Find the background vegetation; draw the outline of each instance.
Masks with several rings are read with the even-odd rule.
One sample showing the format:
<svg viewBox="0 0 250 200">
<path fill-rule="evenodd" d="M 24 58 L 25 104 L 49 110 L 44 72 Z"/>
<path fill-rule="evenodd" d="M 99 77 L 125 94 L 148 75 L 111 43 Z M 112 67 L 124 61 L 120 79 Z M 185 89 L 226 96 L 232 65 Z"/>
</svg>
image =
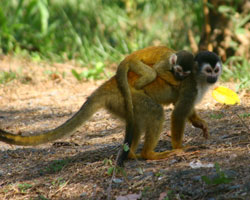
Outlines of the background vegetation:
<svg viewBox="0 0 250 200">
<path fill-rule="evenodd" d="M 204 27 L 205 19 L 203 9 L 204 2 L 209 9 L 217 11 L 234 23 L 232 35 L 243 34 L 249 34 L 249 28 L 245 25 L 249 24 L 250 15 L 237 8 L 247 1 L 241 0 L 237 0 L 235 4 L 228 5 L 228 1 L 224 0 L 225 5 L 220 5 L 215 7 L 213 0 L 210 2 L 199 0 L 190 0 L 186 1 L 178 0 L 173 1 L 159 0 L 152 1 L 140 0 L 63 0 L 0 0 L 0 54 L 15 54 L 28 56 L 35 60 L 46 59 L 55 62 L 62 62 L 73 59 L 79 63 L 84 67 L 88 67 L 91 73 L 79 74 L 75 71 L 72 71 L 76 78 L 80 80 L 85 77 L 98 78 L 103 68 L 112 63 L 119 63 L 124 55 L 144 47 L 151 45 L 158 45 L 163 44 L 175 49 L 184 49 L 196 51 L 192 46 L 197 46 L 201 38 Z M 245 83 L 250 79 L 246 72 L 249 65 L 249 54 L 231 54 L 230 57 L 224 57 L 226 62 L 226 69 L 223 77 L 226 81 L 231 78 L 237 79 Z M 230 44 L 233 49 L 237 49 L 241 43 L 233 41 Z"/>
</svg>

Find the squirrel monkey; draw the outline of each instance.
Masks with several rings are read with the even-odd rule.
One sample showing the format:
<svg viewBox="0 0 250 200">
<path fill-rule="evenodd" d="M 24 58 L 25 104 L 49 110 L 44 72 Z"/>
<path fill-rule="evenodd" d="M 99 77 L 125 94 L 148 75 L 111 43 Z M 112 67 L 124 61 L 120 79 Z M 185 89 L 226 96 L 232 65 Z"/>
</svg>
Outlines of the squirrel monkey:
<svg viewBox="0 0 250 200">
<path fill-rule="evenodd" d="M 195 110 L 195 105 L 201 101 L 208 88 L 216 82 L 222 72 L 222 64 L 220 58 L 215 53 L 207 51 L 202 51 L 197 54 L 194 60 L 195 64 L 192 68 L 191 74 L 184 80 L 180 82 L 180 86 L 176 89 L 175 87 L 168 88 L 159 77 L 152 83 L 144 87 L 143 89 L 146 94 L 159 104 L 168 105 L 170 102 L 174 104 L 174 109 L 171 115 L 171 140 L 173 149 L 182 149 L 182 140 L 186 121 L 188 120 L 194 126 L 203 130 L 203 136 L 207 139 L 209 135 L 208 130 L 207 123 L 198 116 Z M 154 152 L 154 149 L 158 141 L 159 134 L 146 134 L 151 131 L 146 130 L 145 141 L 140 157 L 148 159 L 162 159 L 168 157 L 172 151 L 159 152 Z M 127 127 L 131 131 L 126 131 L 124 143 L 128 144 L 130 148 L 129 155 L 130 158 L 136 158 L 135 152 L 140 138 L 140 131 L 139 133 L 137 124 L 140 119 L 136 119 L 137 111 L 135 107 L 135 122 L 132 123 L 133 127 Z M 118 162 L 121 166 L 125 158 L 127 158 L 128 152 L 123 151 Z M 160 124 L 158 127 L 154 127 L 150 126 L 152 132 L 153 132 L 161 128 Z M 130 71 L 128 78 L 131 85 L 136 84 L 130 81 L 133 76 Z M 159 121 L 162 117 L 154 121 L 157 122 L 162 125 Z M 155 117 L 163 114 L 155 113 Z"/>
<path fill-rule="evenodd" d="M 208 134 L 207 125 L 197 114 L 194 107 L 197 102 L 201 99 L 204 93 L 209 86 L 216 82 L 222 70 L 222 65 L 220 60 L 216 54 L 206 51 L 198 54 L 195 59 L 196 65 L 187 78 L 182 81 L 178 87 L 174 87 L 163 79 L 158 77 L 152 82 L 144 87 L 143 90 L 137 90 L 131 87 L 131 92 L 134 108 L 134 125 L 133 132 L 125 135 L 125 141 L 130 147 L 130 151 L 135 152 L 141 135 L 145 131 L 145 139 L 143 148 L 140 156 L 145 159 L 160 159 L 167 158 L 171 151 L 155 152 L 154 149 L 157 145 L 164 121 L 164 114 L 163 105 L 174 104 L 174 109 L 171 116 L 171 123 L 172 145 L 174 149 L 178 148 L 182 148 L 182 141 L 185 123 L 188 119 L 194 126 L 202 129 L 204 135 Z M 109 111 L 122 119 L 126 120 L 126 111 L 123 97 L 118 87 L 116 76 L 114 76 L 104 83 L 93 92 L 79 110 L 69 119 L 61 125 L 51 130 L 46 131 L 33 135 L 24 136 L 11 133 L 0 128 L 0 141 L 11 144 L 26 146 L 42 144 L 56 140 L 72 132 L 83 123 L 87 121 L 94 113 L 101 108 L 105 108 Z M 128 72 L 128 79 L 129 83 L 132 87 L 138 79 L 138 75 L 133 72 Z M 118 164 L 122 165 L 123 161 L 127 156 L 123 153 L 120 157 Z"/>
<path fill-rule="evenodd" d="M 116 75 L 117 83 L 120 90 L 124 98 L 126 111 L 126 127 L 126 131 L 131 132 L 134 126 L 134 112 L 131 93 L 128 82 L 128 72 L 133 72 L 140 76 L 136 81 L 133 86 L 136 89 L 142 89 L 146 85 L 153 81 L 158 76 L 170 84 L 174 86 L 178 86 L 181 80 L 184 80 L 191 72 L 192 68 L 194 65 L 194 59 L 193 54 L 189 52 L 184 50 L 177 52 L 164 46 L 152 46 L 154 47 L 149 47 L 136 51 L 129 55 L 119 64 Z"/>
</svg>

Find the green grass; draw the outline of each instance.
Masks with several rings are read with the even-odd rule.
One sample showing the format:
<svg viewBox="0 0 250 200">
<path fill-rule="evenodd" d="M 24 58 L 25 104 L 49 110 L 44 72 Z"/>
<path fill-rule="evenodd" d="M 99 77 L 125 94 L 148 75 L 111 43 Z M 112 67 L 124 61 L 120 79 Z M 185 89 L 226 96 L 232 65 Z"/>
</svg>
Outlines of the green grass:
<svg viewBox="0 0 250 200">
<path fill-rule="evenodd" d="M 45 170 L 46 172 L 51 173 L 55 173 L 61 171 L 63 168 L 64 167 L 68 165 L 69 161 L 70 160 L 56 160 L 52 162 Z"/>
<path fill-rule="evenodd" d="M 227 81 L 238 81 L 238 85 L 236 89 L 237 90 L 243 89 L 245 88 L 249 90 L 250 90 L 250 67 L 249 69 L 250 63 L 246 58 L 237 56 L 233 56 L 228 59 L 224 65 L 223 70 L 222 76 L 222 80 Z"/>
<path fill-rule="evenodd" d="M 139 0 L 135 1 L 127 0 L 123 1 L 115 0 L 95 0 L 91 1 L 87 0 L 67 0 L 63 1 L 55 0 L 2 0 L 0 3 L 0 41 L 1 51 L 5 53 L 10 52 L 28 51 L 35 58 L 39 57 L 62 61 L 62 60 L 73 59 L 79 60 L 83 65 L 87 65 L 106 60 L 116 62 L 121 59 L 123 55 L 143 47 L 160 43 L 165 44 L 176 49 L 188 48 L 187 34 L 182 34 L 191 27 L 198 30 L 200 29 L 197 16 L 193 14 L 192 9 L 200 10 L 201 5 L 201 1 L 192 1 L 184 3 L 180 0 L 174 1 L 169 1 L 161 0 L 151 1 Z"/>
<path fill-rule="evenodd" d="M 211 177 L 206 176 L 202 176 L 202 179 L 206 184 L 211 185 L 227 184 L 231 182 L 234 179 L 227 177 L 227 176 L 224 171 L 222 171 L 219 164 L 217 163 L 215 163 L 215 167 L 216 173 L 217 176 L 211 178 Z"/>
<path fill-rule="evenodd" d="M 239 117 L 245 118 L 249 118 L 250 117 L 250 113 L 244 113 L 239 115 L 241 116 Z"/>
<path fill-rule="evenodd" d="M 154 45 L 163 44 L 175 49 L 189 49 L 187 34 L 183 34 L 191 27 L 196 32 L 201 32 L 203 17 L 200 13 L 201 4 L 201 0 L 188 1 L 184 3 L 180 0 L 173 1 L 157 0 L 153 1 L 139 0 L 104 0 L 67 0 L 63 1 L 57 0 L 0 0 L 0 53 L 11 53 L 24 55 L 28 55 L 32 60 L 37 61 L 47 59 L 56 62 L 63 62 L 67 60 L 75 60 L 88 70 L 81 71 L 71 70 L 77 80 L 88 79 L 98 79 L 103 78 L 104 71 L 103 70 L 108 64 L 104 65 L 103 63 L 112 63 L 121 61 L 124 55 L 147 46 Z"/>
<path fill-rule="evenodd" d="M 222 113 L 212 113 L 211 115 L 210 113 L 210 118 L 213 119 L 220 119 L 224 117 L 224 114 Z"/>
<path fill-rule="evenodd" d="M 67 182 L 61 177 L 57 178 L 52 182 L 53 187 L 54 186 L 61 186 L 65 184 Z"/>
<path fill-rule="evenodd" d="M 72 74 L 79 80 L 86 79 L 98 79 L 103 78 L 104 68 L 110 63 L 118 63 L 123 59 L 125 55 L 131 52 L 147 46 L 162 44 L 177 50 L 182 49 L 190 50 L 187 33 L 190 28 L 193 31 L 197 44 L 200 39 L 204 20 L 202 9 L 202 0 L 193 0 L 187 1 L 177 0 L 173 1 L 159 0 L 152 1 L 140 0 L 63 0 L 0 0 L 0 52 L 5 54 L 9 53 L 25 55 L 36 61 L 47 59 L 53 62 L 63 62 L 72 59 L 88 69 L 80 71 L 72 70 Z M 245 57 L 231 57 L 225 64 L 222 80 L 239 80 L 239 84 L 238 89 L 249 88 L 250 81 L 249 74 L 249 63 Z M 235 34 L 242 33 L 244 24 L 249 20 L 250 14 L 243 17 L 235 17 L 236 10 L 228 6 L 221 6 L 218 11 L 228 14 L 232 19 Z M 1 72 L 0 83 L 5 83 L 15 78 L 10 71 L 8 75 Z M 238 47 L 236 43 L 232 43 L 232 48 L 237 49 Z"/>
<path fill-rule="evenodd" d="M 17 74 L 15 72 L 11 71 L 0 71 L 0 84 L 2 84 L 12 81 L 12 80 L 17 78 Z"/>
<path fill-rule="evenodd" d="M 18 189 L 19 189 L 21 193 L 26 193 L 28 189 L 32 188 L 32 185 L 27 183 L 21 183 L 23 184 L 18 184 Z"/>
</svg>

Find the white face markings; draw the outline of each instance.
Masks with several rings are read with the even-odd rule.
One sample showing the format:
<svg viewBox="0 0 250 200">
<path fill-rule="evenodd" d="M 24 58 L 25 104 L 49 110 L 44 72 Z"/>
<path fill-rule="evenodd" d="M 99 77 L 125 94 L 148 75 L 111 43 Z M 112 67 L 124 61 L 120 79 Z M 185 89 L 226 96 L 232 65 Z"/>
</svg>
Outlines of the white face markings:
<svg viewBox="0 0 250 200">
<path fill-rule="evenodd" d="M 214 71 L 217 75 L 218 73 L 218 76 L 220 76 L 222 72 L 222 63 L 221 62 L 217 62 L 215 66 Z"/>
<path fill-rule="evenodd" d="M 181 66 L 179 65 L 174 65 L 173 68 L 175 72 L 182 74 L 183 72 L 183 70 Z"/>
<path fill-rule="evenodd" d="M 196 94 L 195 104 L 199 103 L 202 99 L 209 87 L 216 83 L 218 79 L 222 72 L 222 63 L 220 59 L 215 53 L 207 51 L 202 51 L 196 55 L 195 59 L 196 65 L 196 69 L 198 70 L 197 77 L 197 87 L 196 85 L 197 92 L 197 96 Z"/>
<path fill-rule="evenodd" d="M 186 71 L 183 70 L 182 66 L 178 65 L 174 65 L 173 68 L 174 72 L 178 74 L 179 74 L 180 77 L 184 77 L 188 76 L 191 72 L 190 70 Z"/>
<path fill-rule="evenodd" d="M 221 62 L 218 61 L 215 66 L 211 66 L 210 63 L 204 63 L 202 64 L 201 73 L 205 75 L 207 78 L 207 82 L 210 83 L 215 83 L 220 75 L 221 75 L 222 69 L 222 67 Z"/>
<path fill-rule="evenodd" d="M 212 84 L 213 84 L 217 81 L 219 76 L 221 75 L 222 71 L 222 65 L 220 61 L 218 61 L 215 66 L 211 66 L 211 64 L 209 63 L 203 63 L 202 65 L 201 72 L 206 78 L 206 84 L 198 84 L 197 87 L 198 93 L 195 102 L 195 104 L 198 104 L 202 99 L 205 94 L 208 90 L 211 85 Z"/>
<path fill-rule="evenodd" d="M 210 64 L 208 63 L 203 63 L 201 72 L 207 76 L 211 76 L 213 71 L 213 70 Z"/>
<path fill-rule="evenodd" d="M 219 76 L 221 74 L 222 70 L 221 62 L 217 62 L 215 66 L 216 67 L 212 67 L 209 63 L 203 63 L 202 68 L 202 73 L 207 75 L 208 76 Z"/>
</svg>

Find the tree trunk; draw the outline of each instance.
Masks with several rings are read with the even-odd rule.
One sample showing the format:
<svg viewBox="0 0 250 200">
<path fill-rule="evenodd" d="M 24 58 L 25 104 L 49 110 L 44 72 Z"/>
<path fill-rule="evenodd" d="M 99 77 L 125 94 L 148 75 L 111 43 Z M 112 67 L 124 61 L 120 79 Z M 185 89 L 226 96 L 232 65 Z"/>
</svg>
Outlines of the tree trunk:
<svg viewBox="0 0 250 200">
<path fill-rule="evenodd" d="M 228 57 L 236 55 L 245 57 L 249 59 L 250 37 L 250 2 L 246 0 L 236 0 L 232 1 L 224 0 L 203 0 L 204 23 L 203 30 L 199 44 L 199 50 L 207 50 L 212 51 L 216 53 L 221 56 L 222 60 L 225 61 Z"/>
</svg>

